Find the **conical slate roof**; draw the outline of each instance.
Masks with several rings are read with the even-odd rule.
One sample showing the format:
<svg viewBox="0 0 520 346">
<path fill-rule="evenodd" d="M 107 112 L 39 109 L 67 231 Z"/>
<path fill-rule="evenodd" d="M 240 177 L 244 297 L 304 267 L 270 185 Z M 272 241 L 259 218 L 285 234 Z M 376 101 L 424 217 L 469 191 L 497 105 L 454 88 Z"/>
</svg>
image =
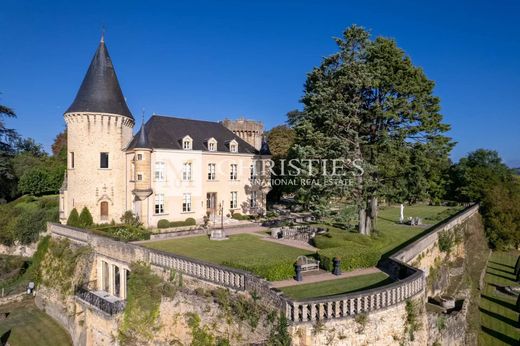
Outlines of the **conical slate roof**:
<svg viewBox="0 0 520 346">
<path fill-rule="evenodd" d="M 136 138 L 136 140 L 132 141 L 135 143 L 132 143 L 134 149 L 135 148 L 146 148 L 150 149 L 152 148 L 148 140 L 148 137 L 145 130 L 144 121 L 139 131 L 134 138 Z"/>
<path fill-rule="evenodd" d="M 111 60 L 108 51 L 102 38 L 74 101 L 65 113 L 80 112 L 112 113 L 125 116 L 132 119 L 134 119 L 127 105 L 122 92 Z"/>
</svg>

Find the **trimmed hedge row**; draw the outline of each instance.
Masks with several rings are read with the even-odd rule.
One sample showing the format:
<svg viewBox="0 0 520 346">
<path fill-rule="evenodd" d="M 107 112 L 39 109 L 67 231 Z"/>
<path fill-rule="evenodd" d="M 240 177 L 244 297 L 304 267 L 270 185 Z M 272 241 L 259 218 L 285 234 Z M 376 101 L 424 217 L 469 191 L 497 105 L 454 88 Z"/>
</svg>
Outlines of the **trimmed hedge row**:
<svg viewBox="0 0 520 346">
<path fill-rule="evenodd" d="M 195 226 L 197 221 L 193 218 L 187 218 L 186 220 L 182 221 L 169 221 L 166 219 L 162 219 L 158 221 L 157 226 L 157 227 L 161 229 L 173 227 L 191 226 Z"/>
<path fill-rule="evenodd" d="M 361 249 L 354 249 L 351 247 L 337 247 L 333 248 L 322 249 L 318 252 L 317 256 L 320 261 L 320 267 L 325 270 L 332 271 L 333 267 L 333 263 L 332 261 L 334 257 L 338 257 L 341 261 L 341 270 L 346 271 L 350 271 L 356 269 L 373 267 L 377 265 L 381 257 L 381 253 L 378 251 L 365 248 Z"/>
<path fill-rule="evenodd" d="M 238 260 L 230 260 L 222 263 L 222 265 L 228 266 L 233 268 L 240 269 L 251 272 L 270 281 L 275 281 L 288 279 L 293 278 L 295 274 L 294 261 L 290 260 L 284 261 L 279 261 L 275 263 L 257 263 L 245 262 Z"/>
<path fill-rule="evenodd" d="M 235 212 L 231 217 L 232 219 L 239 220 L 251 220 L 253 217 L 249 215 L 244 215 L 240 213 Z"/>
</svg>

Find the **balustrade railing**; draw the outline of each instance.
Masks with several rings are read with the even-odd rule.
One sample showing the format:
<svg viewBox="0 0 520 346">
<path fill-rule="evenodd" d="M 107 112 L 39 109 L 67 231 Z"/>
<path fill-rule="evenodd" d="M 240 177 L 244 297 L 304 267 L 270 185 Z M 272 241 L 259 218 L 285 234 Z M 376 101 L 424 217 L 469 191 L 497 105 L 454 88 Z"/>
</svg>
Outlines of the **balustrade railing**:
<svg viewBox="0 0 520 346">
<path fill-rule="evenodd" d="M 104 312 L 110 315 L 114 315 L 120 313 L 124 310 L 126 302 L 123 300 L 118 300 L 114 302 L 109 301 L 89 290 L 79 286 L 76 290 L 76 296 L 80 299 Z"/>
</svg>

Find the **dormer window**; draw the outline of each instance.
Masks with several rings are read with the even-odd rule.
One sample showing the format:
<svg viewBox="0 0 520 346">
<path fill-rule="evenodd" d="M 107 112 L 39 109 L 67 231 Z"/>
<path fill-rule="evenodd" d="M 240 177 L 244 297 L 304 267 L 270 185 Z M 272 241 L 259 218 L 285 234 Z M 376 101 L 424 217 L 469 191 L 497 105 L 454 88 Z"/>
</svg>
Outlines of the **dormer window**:
<svg viewBox="0 0 520 346">
<path fill-rule="evenodd" d="M 212 137 L 207 142 L 207 146 L 209 151 L 217 151 L 217 143 L 216 139 Z"/>
<path fill-rule="evenodd" d="M 230 152 L 235 153 L 239 152 L 238 151 L 238 142 L 236 140 L 232 140 L 229 144 L 229 148 Z"/>
<path fill-rule="evenodd" d="M 182 140 L 182 148 L 185 150 L 192 150 L 192 147 L 193 141 L 191 137 L 187 135 Z"/>
</svg>

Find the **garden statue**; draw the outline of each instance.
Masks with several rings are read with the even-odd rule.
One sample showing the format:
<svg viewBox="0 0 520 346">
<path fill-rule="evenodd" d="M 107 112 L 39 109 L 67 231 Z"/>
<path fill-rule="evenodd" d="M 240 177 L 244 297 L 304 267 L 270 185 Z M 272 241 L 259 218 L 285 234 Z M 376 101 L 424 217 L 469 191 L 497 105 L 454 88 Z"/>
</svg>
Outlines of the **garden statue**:
<svg viewBox="0 0 520 346">
<path fill-rule="evenodd" d="M 401 202 L 400 207 L 400 223 L 403 223 L 404 221 L 404 206 Z"/>
</svg>

